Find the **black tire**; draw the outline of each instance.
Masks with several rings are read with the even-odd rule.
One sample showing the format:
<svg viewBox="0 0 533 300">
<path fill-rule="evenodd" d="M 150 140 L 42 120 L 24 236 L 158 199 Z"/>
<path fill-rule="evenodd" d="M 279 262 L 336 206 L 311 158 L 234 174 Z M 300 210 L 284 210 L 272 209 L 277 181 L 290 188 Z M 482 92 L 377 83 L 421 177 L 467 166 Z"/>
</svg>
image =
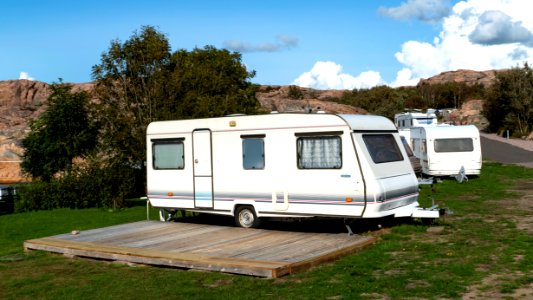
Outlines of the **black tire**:
<svg viewBox="0 0 533 300">
<path fill-rule="evenodd" d="M 238 206 L 235 211 L 235 215 L 234 216 L 236 225 L 240 227 L 247 228 L 256 228 L 260 225 L 260 220 L 257 216 L 253 207 L 251 206 Z"/>
</svg>

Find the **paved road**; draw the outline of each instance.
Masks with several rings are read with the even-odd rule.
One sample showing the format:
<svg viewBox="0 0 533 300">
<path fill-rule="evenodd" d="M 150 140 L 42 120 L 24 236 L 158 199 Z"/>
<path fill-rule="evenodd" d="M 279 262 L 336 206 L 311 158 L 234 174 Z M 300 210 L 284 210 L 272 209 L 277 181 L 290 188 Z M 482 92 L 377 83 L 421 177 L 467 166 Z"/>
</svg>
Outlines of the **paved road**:
<svg viewBox="0 0 533 300">
<path fill-rule="evenodd" d="M 529 151 L 519 147 L 517 147 L 507 143 L 491 139 L 481 136 L 481 140 L 482 156 L 484 160 L 489 160 L 498 162 L 506 164 L 516 164 L 523 165 L 530 168 L 533 168 L 533 151 Z"/>
</svg>

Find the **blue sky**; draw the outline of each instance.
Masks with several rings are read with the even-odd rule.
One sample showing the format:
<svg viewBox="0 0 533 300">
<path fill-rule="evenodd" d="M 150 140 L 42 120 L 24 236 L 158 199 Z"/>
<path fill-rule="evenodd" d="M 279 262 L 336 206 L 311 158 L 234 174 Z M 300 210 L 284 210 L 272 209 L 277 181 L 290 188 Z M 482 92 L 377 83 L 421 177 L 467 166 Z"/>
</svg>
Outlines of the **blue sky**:
<svg viewBox="0 0 533 300">
<path fill-rule="evenodd" d="M 0 80 L 25 79 L 53 82 L 60 78 L 67 82 L 91 82 L 91 67 L 99 63 L 101 54 L 107 50 L 113 39 L 124 41 L 144 25 L 151 25 L 167 35 L 173 50 L 210 46 L 242 52 L 242 61 L 249 69 L 258 72 L 252 82 L 261 84 L 284 85 L 294 84 L 323 89 L 363 88 L 383 84 L 394 86 L 417 84 L 418 80 L 446 71 L 465 68 L 480 70 L 515 67 L 526 61 L 533 62 L 533 19 L 529 16 L 533 8 L 533 0 L 391 0 L 369 1 L 341 0 L 319 1 L 215 1 L 211 0 L 195 1 L 99 1 L 42 1 L 27 0 L 4 2 L 0 15 Z"/>
</svg>

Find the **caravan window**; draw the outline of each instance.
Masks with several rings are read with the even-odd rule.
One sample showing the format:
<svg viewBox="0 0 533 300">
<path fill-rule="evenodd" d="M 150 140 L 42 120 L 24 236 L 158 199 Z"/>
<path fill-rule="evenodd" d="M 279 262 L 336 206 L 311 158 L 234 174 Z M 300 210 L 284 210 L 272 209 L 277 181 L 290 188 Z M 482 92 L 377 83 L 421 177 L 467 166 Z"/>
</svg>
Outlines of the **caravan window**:
<svg viewBox="0 0 533 300">
<path fill-rule="evenodd" d="M 363 139 L 372 159 L 376 164 L 381 163 L 399 161 L 403 161 L 403 156 L 399 148 L 393 135 L 391 134 L 363 134 Z"/>
<path fill-rule="evenodd" d="M 341 138 L 338 136 L 314 136 L 310 137 L 301 137 L 297 139 L 297 165 L 299 169 L 340 169 L 342 166 L 342 155 Z"/>
<path fill-rule="evenodd" d="M 153 164 L 153 168 L 157 170 L 184 169 L 184 150 L 183 139 L 163 139 L 159 140 L 152 140 Z"/>
<path fill-rule="evenodd" d="M 263 136 L 259 137 L 250 137 L 242 136 L 243 140 L 242 139 L 243 159 L 243 168 L 248 170 L 263 169 L 265 168 L 265 160 L 264 141 Z"/>
<path fill-rule="evenodd" d="M 434 142 L 434 146 L 435 152 L 473 152 L 473 140 L 470 138 L 453 138 L 451 139 L 436 139 Z"/>
</svg>

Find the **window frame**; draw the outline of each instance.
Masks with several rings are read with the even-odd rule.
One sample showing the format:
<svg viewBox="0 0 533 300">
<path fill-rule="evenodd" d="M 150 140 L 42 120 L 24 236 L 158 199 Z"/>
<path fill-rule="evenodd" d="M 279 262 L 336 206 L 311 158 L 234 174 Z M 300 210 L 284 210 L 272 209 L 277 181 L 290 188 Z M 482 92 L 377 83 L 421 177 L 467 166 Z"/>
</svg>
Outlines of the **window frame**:
<svg viewBox="0 0 533 300">
<path fill-rule="evenodd" d="M 384 132 L 378 132 L 372 133 L 362 134 L 362 138 L 366 148 L 372 160 L 376 164 L 390 163 L 402 161 L 406 159 L 403 154 L 399 147 L 395 137 L 392 133 Z M 377 151 L 377 145 L 372 144 L 373 141 L 367 140 L 367 137 L 378 137 L 381 136 L 385 136 L 390 137 L 389 141 L 393 140 L 393 146 L 395 151 L 393 151 L 398 157 L 394 159 L 381 159 L 377 156 L 383 151 Z M 390 149 L 389 147 L 384 149 Z"/>
<path fill-rule="evenodd" d="M 454 153 L 473 152 L 474 150 L 474 143 L 473 138 L 469 137 L 466 137 L 462 138 L 442 138 L 436 139 L 433 141 L 433 145 L 435 153 Z M 469 146 L 468 150 L 448 151 L 437 150 L 438 146 L 438 142 L 443 141 L 458 141 L 460 140 L 467 141 L 471 142 L 466 146 Z"/>
<path fill-rule="evenodd" d="M 296 133 L 295 136 L 297 136 L 296 143 L 296 165 L 299 170 L 335 170 L 342 169 L 343 165 L 342 137 L 340 136 L 343 132 L 333 132 L 328 134 L 320 133 Z M 338 155 L 338 159 L 341 163 L 337 166 L 317 167 L 304 167 L 302 163 L 302 154 L 299 149 L 299 143 L 305 139 L 312 140 L 318 140 L 331 139 L 338 140 L 338 147 L 339 151 Z"/>
<path fill-rule="evenodd" d="M 266 160 L 265 143 L 265 139 L 266 135 L 262 134 L 258 134 L 260 135 L 241 135 L 242 143 L 242 166 L 244 170 L 264 170 L 266 166 Z M 246 162 L 245 142 L 248 141 L 253 141 L 260 141 L 262 148 L 261 146 L 262 154 L 261 152 L 262 163 L 262 167 L 258 168 L 251 167 L 247 167 Z"/>
<path fill-rule="evenodd" d="M 164 138 L 162 139 L 153 139 L 151 140 L 152 144 L 152 169 L 155 170 L 181 170 L 185 169 L 185 146 L 184 142 L 185 138 Z M 172 144 L 181 145 L 182 155 L 181 160 L 182 164 L 177 167 L 168 167 L 163 168 L 161 167 L 157 167 L 156 162 L 157 162 L 156 157 L 156 147 L 160 145 L 170 145 Z"/>
</svg>

